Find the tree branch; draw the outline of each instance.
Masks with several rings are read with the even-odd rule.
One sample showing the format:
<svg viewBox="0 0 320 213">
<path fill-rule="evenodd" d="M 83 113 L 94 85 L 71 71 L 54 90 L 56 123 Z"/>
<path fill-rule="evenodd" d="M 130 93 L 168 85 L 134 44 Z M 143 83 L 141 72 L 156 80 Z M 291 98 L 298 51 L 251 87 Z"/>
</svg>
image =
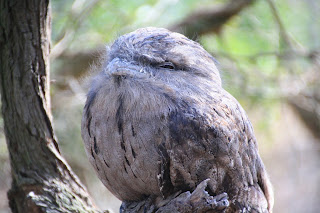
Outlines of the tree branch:
<svg viewBox="0 0 320 213">
<path fill-rule="evenodd" d="M 204 9 L 196 11 L 187 17 L 179 23 L 170 27 L 169 26 L 169 30 L 181 33 L 192 39 L 196 36 L 212 32 L 219 33 L 223 25 L 228 21 L 234 16 L 236 15 L 255 1 L 256 0 L 231 0 L 227 3 L 219 8 Z"/>
<path fill-rule="evenodd" d="M 281 19 L 277 9 L 273 1 L 271 0 L 267 0 L 267 4 L 268 3 L 275 20 L 278 26 L 279 31 L 280 35 L 280 37 L 283 41 L 285 45 L 285 48 L 292 48 L 292 43 L 290 38 L 287 32 Z"/>
<path fill-rule="evenodd" d="M 88 4 L 84 6 L 79 9 L 77 6 L 75 10 L 72 6 L 72 10 L 69 15 L 65 25 L 61 31 L 60 30 L 58 38 L 61 38 L 54 46 L 51 51 L 50 58 L 52 60 L 53 60 L 61 55 L 69 46 L 72 41 L 73 41 L 74 35 L 81 22 L 89 15 L 91 11 L 96 5 L 100 0 L 93 0 L 88 2 Z M 78 4 L 79 1 L 74 1 L 73 5 Z"/>
</svg>

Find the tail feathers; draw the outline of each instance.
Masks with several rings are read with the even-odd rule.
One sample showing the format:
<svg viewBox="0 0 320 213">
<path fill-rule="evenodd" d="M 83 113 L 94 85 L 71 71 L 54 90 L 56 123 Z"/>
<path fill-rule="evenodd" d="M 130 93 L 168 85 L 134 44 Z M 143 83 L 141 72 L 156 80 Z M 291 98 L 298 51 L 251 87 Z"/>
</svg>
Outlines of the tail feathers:
<svg viewBox="0 0 320 213">
<path fill-rule="evenodd" d="M 229 207 L 227 209 L 226 213 L 270 213 L 268 207 L 268 202 L 262 190 L 258 184 L 257 184 L 250 186 L 244 190 L 239 191 L 235 197 L 231 198 Z"/>
<path fill-rule="evenodd" d="M 269 213 L 272 213 L 272 211 L 274 203 L 274 199 L 273 188 L 267 173 L 265 169 L 262 164 L 262 167 L 259 173 L 258 171 L 258 183 L 264 194 L 267 200 L 268 204 L 268 209 Z"/>
</svg>

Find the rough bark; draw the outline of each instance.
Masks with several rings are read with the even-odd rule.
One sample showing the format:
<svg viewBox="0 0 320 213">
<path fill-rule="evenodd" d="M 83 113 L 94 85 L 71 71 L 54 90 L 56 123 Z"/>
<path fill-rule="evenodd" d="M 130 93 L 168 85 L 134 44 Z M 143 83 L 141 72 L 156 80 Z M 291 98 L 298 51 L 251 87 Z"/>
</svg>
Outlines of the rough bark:
<svg viewBox="0 0 320 213">
<path fill-rule="evenodd" d="M 10 159 L 12 178 L 12 186 L 8 193 L 9 204 L 13 212 L 92 212 L 96 211 L 85 188 L 74 174 L 59 152 L 57 141 L 52 128 L 51 119 L 49 91 L 49 61 L 50 19 L 49 0 L 2 0 L 0 7 L 0 73 L 2 108 L 6 138 Z"/>
<path fill-rule="evenodd" d="M 209 8 L 196 11 L 191 14 L 179 23 L 168 28 L 171 30 L 182 33 L 188 37 L 194 39 L 197 35 L 205 34 L 210 32 L 219 33 L 223 25 L 231 18 L 236 15 L 256 0 L 231 0 L 220 8 Z"/>
</svg>

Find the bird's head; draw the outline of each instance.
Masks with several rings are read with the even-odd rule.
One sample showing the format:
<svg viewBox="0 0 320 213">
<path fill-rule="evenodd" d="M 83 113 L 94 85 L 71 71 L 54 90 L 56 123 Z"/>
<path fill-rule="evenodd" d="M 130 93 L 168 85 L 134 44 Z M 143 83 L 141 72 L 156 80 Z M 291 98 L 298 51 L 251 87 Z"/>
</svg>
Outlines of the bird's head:
<svg viewBox="0 0 320 213">
<path fill-rule="evenodd" d="M 150 78 L 160 80 L 178 85 L 182 79 L 186 79 L 195 81 L 199 78 L 204 78 L 211 81 L 217 86 L 221 86 L 221 81 L 218 69 L 216 67 L 214 58 L 197 43 L 178 33 L 175 33 L 162 28 L 156 28 L 151 27 L 147 28 L 143 28 L 119 37 L 110 48 L 104 71 L 105 75 L 110 75 L 116 78 L 129 78 L 134 76 L 135 79 L 143 79 Z"/>
<path fill-rule="evenodd" d="M 103 71 L 93 81 L 88 95 L 89 99 L 100 90 L 104 91 L 103 96 L 108 96 L 108 100 L 114 100 L 120 97 L 125 98 L 129 103 L 126 105 L 135 106 L 139 103 L 149 102 L 147 105 L 164 102 L 173 103 L 169 100 L 180 100 L 190 103 L 205 103 L 215 97 L 215 93 L 221 89 L 221 81 L 218 69 L 215 64 L 215 59 L 197 43 L 178 33 L 175 33 L 162 28 L 143 28 L 119 37 L 111 46 L 107 51 L 107 57 L 103 57 L 102 67 L 98 69 Z"/>
</svg>

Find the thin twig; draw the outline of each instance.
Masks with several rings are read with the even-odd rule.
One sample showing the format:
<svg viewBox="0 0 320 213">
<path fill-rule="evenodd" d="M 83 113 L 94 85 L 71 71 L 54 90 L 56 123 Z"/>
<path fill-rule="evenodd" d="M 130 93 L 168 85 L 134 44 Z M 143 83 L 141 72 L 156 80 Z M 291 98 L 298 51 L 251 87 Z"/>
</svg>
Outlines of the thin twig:
<svg viewBox="0 0 320 213">
<path fill-rule="evenodd" d="M 281 19 L 277 9 L 273 1 L 274 0 L 266 0 L 270 7 L 271 11 L 278 26 L 280 35 L 283 40 L 287 46 L 291 49 L 292 47 L 292 43 L 288 33 L 287 32 Z"/>
<path fill-rule="evenodd" d="M 78 29 L 81 22 L 89 15 L 91 11 L 94 7 L 100 0 L 92 0 L 94 1 L 90 1 L 90 3 L 84 7 L 83 7 L 81 11 L 76 13 L 70 13 L 65 25 L 59 34 L 60 36 L 57 37 L 61 38 L 54 46 L 51 50 L 50 57 L 51 61 L 58 57 L 68 48 L 70 44 L 73 40 L 76 30 Z"/>
</svg>

